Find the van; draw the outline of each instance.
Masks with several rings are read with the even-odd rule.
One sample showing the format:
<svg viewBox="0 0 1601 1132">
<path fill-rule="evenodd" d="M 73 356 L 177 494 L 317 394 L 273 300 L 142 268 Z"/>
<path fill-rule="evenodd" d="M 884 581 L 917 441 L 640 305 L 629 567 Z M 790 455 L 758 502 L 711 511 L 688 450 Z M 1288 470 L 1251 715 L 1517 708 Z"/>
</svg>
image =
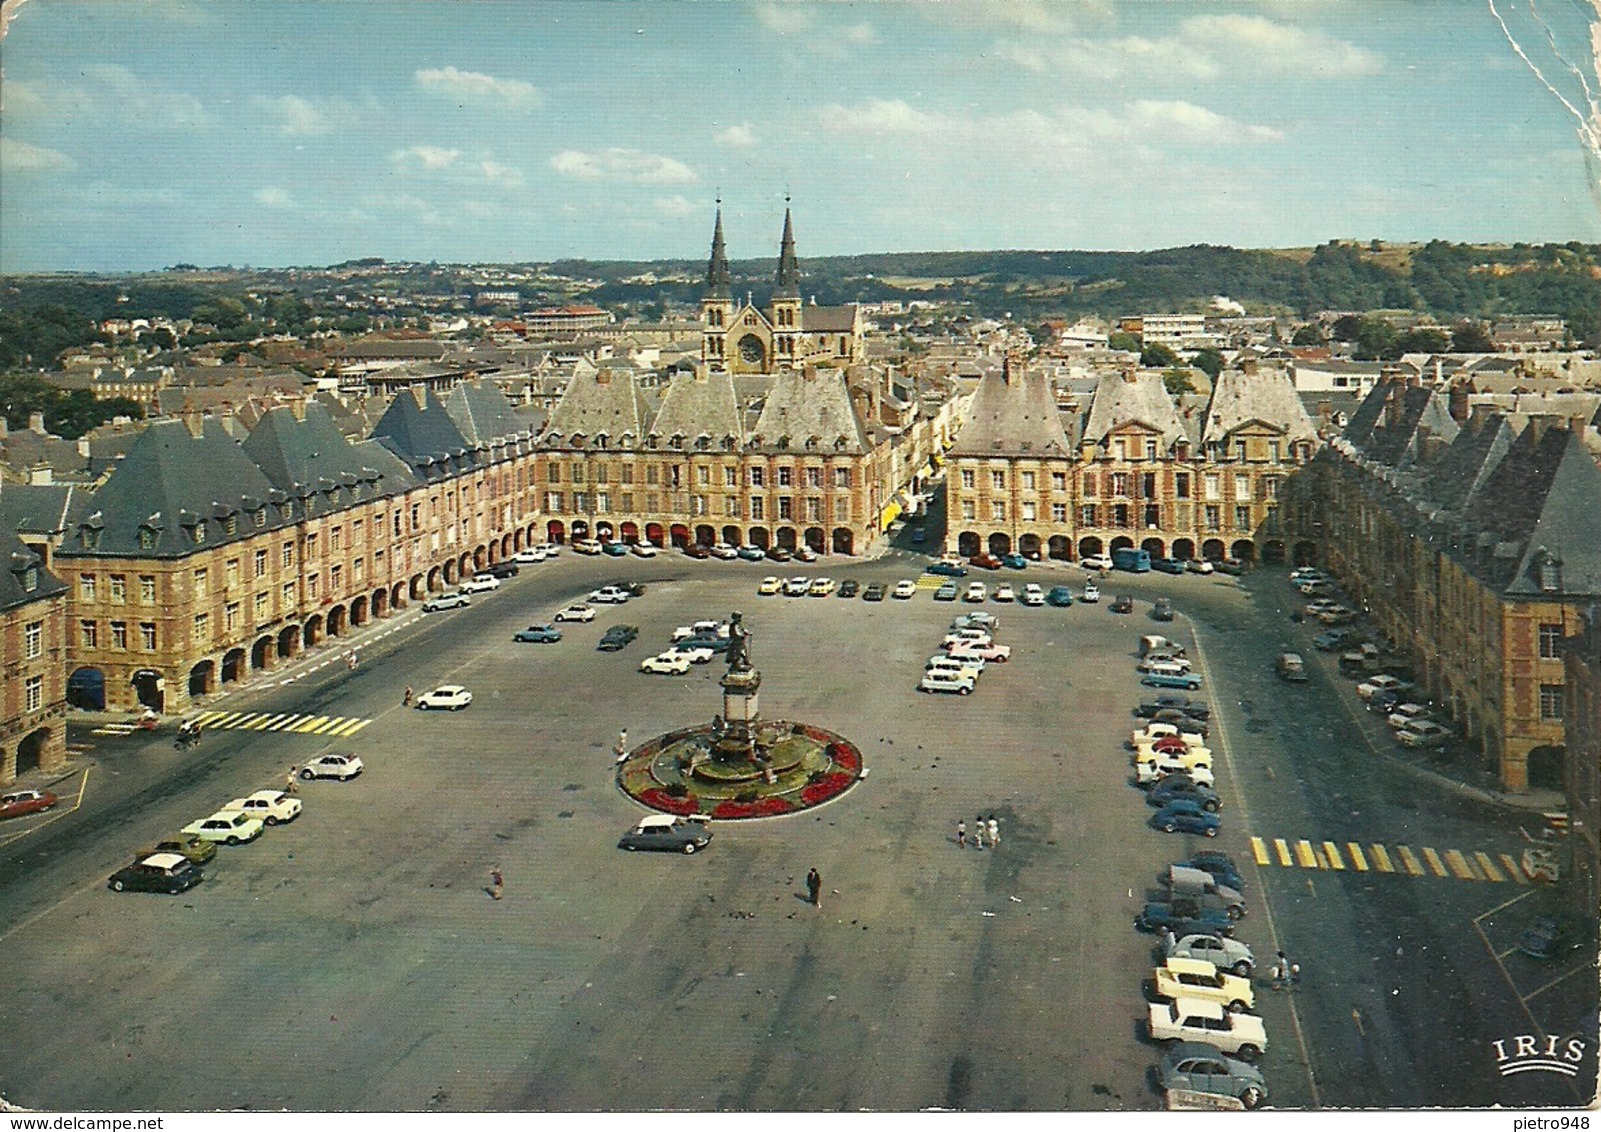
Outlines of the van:
<svg viewBox="0 0 1601 1132">
<path fill-rule="evenodd" d="M 1142 658 L 1152 653 L 1162 653 L 1177 657 L 1185 657 L 1185 649 L 1176 642 L 1162 635 L 1149 634 L 1141 636 L 1139 644 L 1139 656 Z"/>
<path fill-rule="evenodd" d="M 1299 654 L 1287 652 L 1278 655 L 1275 664 L 1277 674 L 1281 680 L 1288 682 L 1306 682 L 1308 678 L 1304 660 Z"/>
<path fill-rule="evenodd" d="M 1176 864 L 1169 867 L 1163 878 L 1173 898 L 1192 898 L 1200 902 L 1202 907 L 1215 908 L 1226 911 L 1233 919 L 1245 915 L 1245 902 L 1242 894 L 1231 887 L 1218 884 L 1210 873 L 1195 868 Z"/>
</svg>

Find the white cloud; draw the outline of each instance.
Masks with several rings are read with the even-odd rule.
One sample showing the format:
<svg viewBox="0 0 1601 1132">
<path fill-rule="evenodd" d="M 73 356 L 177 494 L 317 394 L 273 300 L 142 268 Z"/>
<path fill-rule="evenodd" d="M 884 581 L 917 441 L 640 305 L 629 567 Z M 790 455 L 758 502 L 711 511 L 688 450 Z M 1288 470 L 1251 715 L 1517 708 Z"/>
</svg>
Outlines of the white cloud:
<svg viewBox="0 0 1601 1132">
<path fill-rule="evenodd" d="M 754 146 L 758 143 L 757 136 L 749 123 L 737 123 L 714 135 L 714 139 L 717 144 L 731 148 L 746 148 Z"/>
<path fill-rule="evenodd" d="M 1128 105 L 1114 120 L 1119 133 L 1136 132 L 1152 138 L 1186 142 L 1203 142 L 1226 144 L 1253 141 L 1282 141 L 1283 133 L 1271 127 L 1241 123 L 1216 113 L 1204 107 L 1182 100 L 1138 100 Z"/>
<path fill-rule="evenodd" d="M 1379 57 L 1367 50 L 1329 36 L 1320 31 L 1278 23 L 1264 17 L 1232 13 L 1221 15 L 1193 16 L 1179 24 L 1178 37 L 1206 49 L 1221 58 L 1248 59 L 1257 67 L 1277 72 L 1307 72 L 1323 75 L 1370 75 L 1378 72 L 1382 65 Z"/>
<path fill-rule="evenodd" d="M 329 135 L 354 124 L 357 114 L 354 108 L 341 100 L 311 100 L 295 95 L 284 95 L 279 97 L 256 96 L 251 102 L 276 118 L 280 134 L 293 137 Z"/>
<path fill-rule="evenodd" d="M 461 150 L 427 145 L 415 145 L 393 151 L 388 158 L 394 164 L 404 166 L 414 164 L 428 170 L 441 170 L 453 166 L 461 155 Z"/>
<path fill-rule="evenodd" d="M 840 37 L 844 42 L 854 46 L 867 46 L 877 41 L 878 35 L 875 28 L 867 22 L 861 22 L 847 26 L 841 30 Z"/>
<path fill-rule="evenodd" d="M 65 154 L 58 151 L 29 144 L 0 134 L 0 170 L 16 173 L 42 173 L 67 171 L 75 167 L 75 162 Z"/>
<path fill-rule="evenodd" d="M 698 177 L 689 167 L 676 159 L 632 149 L 614 147 L 596 152 L 565 150 L 551 158 L 550 165 L 555 172 L 565 176 L 591 180 L 606 179 L 641 184 L 685 184 L 697 182 Z"/>
<path fill-rule="evenodd" d="M 809 7 L 793 2 L 761 4 L 756 9 L 757 18 L 761 25 L 768 30 L 781 35 L 794 35 L 806 30 L 813 24 L 813 12 Z"/>
<path fill-rule="evenodd" d="M 823 107 L 820 114 L 822 127 L 836 132 L 875 135 L 906 134 L 929 136 L 937 135 L 948 126 L 948 121 L 940 116 L 917 110 L 904 100 L 871 99 L 851 108 L 834 102 Z"/>
<path fill-rule="evenodd" d="M 416 70 L 414 77 L 418 86 L 425 91 L 455 101 L 463 105 L 470 104 L 516 110 L 534 110 L 543 104 L 543 93 L 532 84 L 518 79 L 501 78 L 478 72 L 460 70 L 453 65 L 437 69 Z"/>
<path fill-rule="evenodd" d="M 681 195 L 676 194 L 670 197 L 658 198 L 653 202 L 657 211 L 669 217 L 680 218 L 688 216 L 696 211 L 696 207 L 691 202 Z"/>
<path fill-rule="evenodd" d="M 295 203 L 288 192 L 280 187 L 272 186 L 267 186 L 257 190 L 253 195 L 253 199 L 258 203 L 266 207 L 276 209 L 290 209 L 295 207 Z"/>
<path fill-rule="evenodd" d="M 492 184 L 498 184 L 508 188 L 520 186 L 524 180 L 523 173 L 517 169 L 492 160 L 485 159 L 478 162 L 477 168 L 482 174 L 485 180 Z"/>
<path fill-rule="evenodd" d="M 209 116 L 197 98 L 185 92 L 170 90 L 158 82 L 139 76 L 128 68 L 117 64 L 90 64 L 82 69 L 82 73 L 98 89 L 91 92 L 98 109 L 149 127 L 178 130 L 200 129 L 210 124 Z"/>
</svg>

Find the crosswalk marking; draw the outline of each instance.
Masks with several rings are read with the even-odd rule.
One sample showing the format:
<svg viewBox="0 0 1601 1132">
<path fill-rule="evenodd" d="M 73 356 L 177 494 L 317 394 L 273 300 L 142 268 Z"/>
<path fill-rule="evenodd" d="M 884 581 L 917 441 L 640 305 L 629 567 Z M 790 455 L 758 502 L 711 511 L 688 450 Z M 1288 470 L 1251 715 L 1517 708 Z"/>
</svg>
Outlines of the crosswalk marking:
<svg viewBox="0 0 1601 1132">
<path fill-rule="evenodd" d="M 1478 880 L 1479 876 L 1473 869 L 1470 863 L 1459 850 L 1451 849 L 1445 852 L 1445 861 L 1452 874 L 1463 880 Z"/>
<path fill-rule="evenodd" d="M 297 726 L 295 730 L 301 733 L 307 733 L 312 731 L 327 720 L 327 716 L 316 716 Z"/>
<path fill-rule="evenodd" d="M 1384 846 L 1375 844 L 1372 848 L 1372 853 L 1376 867 L 1380 872 L 1388 874 L 1394 873 L 1395 869 Z"/>
<path fill-rule="evenodd" d="M 1253 836 L 1250 840 L 1256 863 L 1260 866 L 1266 866 L 1271 863 L 1264 840 L 1260 837 Z"/>
<path fill-rule="evenodd" d="M 1476 851 L 1474 857 L 1485 876 L 1489 880 L 1495 882 L 1501 882 L 1505 879 L 1490 857 L 1482 851 Z"/>
<path fill-rule="evenodd" d="M 1303 839 L 1296 842 L 1295 849 L 1295 855 L 1302 868 L 1318 868 L 1318 863 L 1309 841 Z"/>
<path fill-rule="evenodd" d="M 1338 849 L 1332 841 L 1323 841 L 1322 846 L 1328 868 L 1338 871 L 1343 871 L 1345 866 Z"/>
<path fill-rule="evenodd" d="M 214 710 L 198 713 L 193 720 L 202 727 L 217 730 L 241 730 L 326 736 L 343 738 L 351 736 L 371 723 L 371 718 L 317 715 L 298 713 L 242 712 L 228 712 Z"/>
<path fill-rule="evenodd" d="M 1420 863 L 1409 847 L 1403 845 L 1396 848 L 1404 866 L 1411 876 L 1422 876 L 1424 871 Z"/>
<path fill-rule="evenodd" d="M 1431 848 L 1424 847 L 1423 852 L 1429 866 L 1437 877 L 1444 877 L 1448 875 L 1447 871 L 1437 852 Z"/>
<path fill-rule="evenodd" d="M 1280 838 L 1274 842 L 1276 852 L 1278 856 L 1280 865 L 1288 867 L 1292 864 L 1292 860 L 1288 846 L 1284 839 Z"/>
<path fill-rule="evenodd" d="M 1348 842 L 1346 847 L 1354 868 L 1360 872 L 1367 872 L 1369 868 L 1361 846 L 1354 842 Z"/>
<path fill-rule="evenodd" d="M 1522 884 L 1527 883 L 1519 863 L 1507 853 L 1500 853 L 1500 859 L 1515 883 Z"/>
</svg>

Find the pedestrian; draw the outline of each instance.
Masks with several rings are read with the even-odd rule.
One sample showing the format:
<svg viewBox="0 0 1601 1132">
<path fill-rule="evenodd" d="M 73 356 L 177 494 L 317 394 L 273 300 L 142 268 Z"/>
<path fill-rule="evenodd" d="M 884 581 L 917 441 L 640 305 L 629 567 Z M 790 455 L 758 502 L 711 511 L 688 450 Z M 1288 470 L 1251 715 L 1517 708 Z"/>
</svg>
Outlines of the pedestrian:
<svg viewBox="0 0 1601 1132">
<path fill-rule="evenodd" d="M 285 789 L 287 793 L 292 794 L 298 793 L 298 767 L 292 764 L 288 769 L 286 777 L 286 785 Z"/>
<path fill-rule="evenodd" d="M 965 819 L 959 819 L 958 823 L 957 838 L 959 848 L 965 848 L 966 840 L 966 826 Z"/>
<path fill-rule="evenodd" d="M 409 707 L 412 702 L 414 693 L 412 687 L 408 685 L 404 690 L 402 702 L 402 707 Z"/>
<path fill-rule="evenodd" d="M 818 870 L 814 867 L 809 870 L 806 879 L 807 890 L 809 895 L 809 902 L 814 906 L 820 909 L 821 905 L 821 879 Z"/>
<path fill-rule="evenodd" d="M 491 883 L 489 892 L 492 898 L 497 901 L 501 900 L 503 896 L 504 884 L 503 874 L 500 866 L 491 869 Z"/>
<path fill-rule="evenodd" d="M 998 823 L 996 817 L 992 814 L 989 818 L 987 824 L 988 834 L 992 848 L 998 847 L 1000 842 Z"/>
<path fill-rule="evenodd" d="M 1272 968 L 1273 984 L 1273 989 L 1285 989 L 1290 982 L 1291 966 L 1284 951 L 1279 949 L 1276 954 L 1276 961 Z"/>
<path fill-rule="evenodd" d="M 627 737 L 628 733 L 626 728 L 622 728 L 619 732 L 615 750 L 615 754 L 618 761 L 622 761 L 626 755 L 628 750 Z"/>
<path fill-rule="evenodd" d="M 976 849 L 981 850 L 984 848 L 984 841 L 986 826 L 985 820 L 982 815 L 978 815 L 975 820 L 974 833 L 974 844 Z"/>
</svg>

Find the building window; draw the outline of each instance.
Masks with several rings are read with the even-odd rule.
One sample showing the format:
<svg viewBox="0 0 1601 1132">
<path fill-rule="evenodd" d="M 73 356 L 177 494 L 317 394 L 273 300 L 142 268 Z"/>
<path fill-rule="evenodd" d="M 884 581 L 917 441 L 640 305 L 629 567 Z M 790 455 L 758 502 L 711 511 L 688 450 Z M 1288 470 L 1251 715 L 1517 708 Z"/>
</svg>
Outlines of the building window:
<svg viewBox="0 0 1601 1132">
<path fill-rule="evenodd" d="M 39 573 L 37 565 L 29 564 L 23 572 L 22 579 L 23 590 L 30 593 L 36 591 L 38 587 Z"/>
<path fill-rule="evenodd" d="M 1249 505 L 1237 505 L 1234 510 L 1234 526 L 1236 530 L 1247 531 L 1251 529 L 1251 514 Z"/>
<path fill-rule="evenodd" d="M 556 491 L 546 493 L 546 511 L 553 513 L 560 513 L 563 509 L 563 493 Z"/>
<path fill-rule="evenodd" d="M 25 711 L 31 712 L 39 710 L 42 706 L 43 676 L 28 677 L 25 681 Z"/>
<path fill-rule="evenodd" d="M 761 467 L 751 467 L 749 470 L 749 481 L 751 486 L 758 487 L 764 486 L 764 469 Z"/>
<path fill-rule="evenodd" d="M 194 614 L 192 639 L 198 643 L 206 643 L 209 639 L 209 614 L 205 613 Z"/>
<path fill-rule="evenodd" d="M 1237 460 L 1243 462 L 1247 460 L 1247 442 L 1243 440 L 1238 440 L 1235 445 L 1236 457 Z"/>
<path fill-rule="evenodd" d="M 836 467 L 834 470 L 834 486 L 837 488 L 847 489 L 851 487 L 851 469 L 848 467 Z"/>
<path fill-rule="evenodd" d="M 43 621 L 35 621 L 26 623 L 24 630 L 24 651 L 25 659 L 35 659 L 42 655 Z"/>
<path fill-rule="evenodd" d="M 365 558 L 359 557 L 352 562 L 353 572 L 353 579 L 359 583 L 365 578 Z"/>
<path fill-rule="evenodd" d="M 823 488 L 823 469 L 818 467 L 810 467 L 806 469 L 806 484 L 809 488 L 818 489 Z"/>
<path fill-rule="evenodd" d="M 732 488 L 738 486 L 738 469 L 733 466 L 725 466 L 723 470 L 724 472 L 724 486 Z"/>
<path fill-rule="evenodd" d="M 1097 477 L 1092 473 L 1087 473 L 1083 476 L 1082 491 L 1085 496 L 1093 496 L 1097 494 L 1098 490 L 1098 486 Z"/>
<path fill-rule="evenodd" d="M 752 497 L 749 502 L 750 506 L 750 516 L 752 520 L 762 520 L 764 517 L 764 500 L 760 497 Z"/>
<path fill-rule="evenodd" d="M 1149 529 L 1157 529 L 1160 525 L 1160 509 L 1158 504 L 1147 504 L 1144 508 L 1144 525 Z"/>
<path fill-rule="evenodd" d="M 281 600 L 282 608 L 287 611 L 293 608 L 295 604 L 295 583 L 292 581 L 283 583 L 281 590 Z"/>
<path fill-rule="evenodd" d="M 253 562 L 254 576 L 258 578 L 264 577 L 267 570 L 267 551 L 264 549 L 259 549 L 254 552 Z"/>
<path fill-rule="evenodd" d="M 266 621 L 268 616 L 268 609 L 269 595 L 264 592 L 254 596 L 254 615 L 258 625 Z"/>
<path fill-rule="evenodd" d="M 1035 501 L 1030 500 L 1021 502 L 1021 518 L 1025 521 L 1031 522 L 1036 520 L 1037 516 L 1037 509 Z"/>
<path fill-rule="evenodd" d="M 341 590 L 342 584 L 342 565 L 335 564 L 330 567 L 329 573 L 330 577 L 330 589 L 331 593 L 337 593 Z"/>
<path fill-rule="evenodd" d="M 1275 463 L 1280 463 L 1281 453 L 1280 440 L 1271 440 L 1268 444 L 1270 462 Z"/>
<path fill-rule="evenodd" d="M 1066 491 L 1066 473 L 1062 472 L 1051 472 L 1051 486 L 1054 491 Z"/>
<path fill-rule="evenodd" d="M 239 580 L 239 559 L 228 559 L 225 565 L 225 584 L 230 588 L 236 586 Z"/>
<path fill-rule="evenodd" d="M 1051 506 L 1051 517 L 1053 522 L 1059 524 L 1065 524 L 1067 521 L 1067 504 L 1063 503 L 1053 503 Z"/>
<path fill-rule="evenodd" d="M 1031 471 L 1026 471 L 1021 473 L 1022 485 L 1023 490 L 1028 491 L 1034 491 L 1036 488 L 1036 474 Z"/>
<path fill-rule="evenodd" d="M 225 604 L 225 631 L 231 633 L 237 628 L 240 605 L 238 601 Z"/>
<path fill-rule="evenodd" d="M 1112 526 L 1119 528 L 1127 528 L 1130 524 L 1130 509 L 1127 504 L 1119 503 L 1112 506 Z"/>
<path fill-rule="evenodd" d="M 792 498 L 788 496 L 779 497 L 778 503 L 779 505 L 778 516 L 779 520 L 788 520 L 793 518 L 793 513 Z"/>
<path fill-rule="evenodd" d="M 971 469 L 961 469 L 961 486 L 965 489 L 972 489 L 976 486 L 975 477 L 975 472 Z"/>
<path fill-rule="evenodd" d="M 208 568 L 201 567 L 193 570 L 193 592 L 195 597 L 205 597 L 208 591 Z"/>
<path fill-rule="evenodd" d="M 156 624 L 149 622 L 142 622 L 140 626 L 141 644 L 144 651 L 154 651 L 157 645 L 156 634 Z"/>
<path fill-rule="evenodd" d="M 1004 522 L 1006 518 L 1006 505 L 1004 501 L 998 500 L 991 501 L 991 519 L 995 522 Z"/>
<path fill-rule="evenodd" d="M 1220 477 L 1216 474 L 1206 474 L 1204 482 L 1204 498 L 1208 500 L 1216 500 L 1220 498 Z"/>
<path fill-rule="evenodd" d="M 420 519 L 421 503 L 413 503 L 411 506 L 411 529 L 415 531 L 419 530 L 421 525 Z"/>
<path fill-rule="evenodd" d="M 113 574 L 109 576 L 109 597 L 112 602 L 120 604 L 124 602 L 126 597 L 125 576 Z"/>
<path fill-rule="evenodd" d="M 80 599 L 92 602 L 96 597 L 96 577 L 92 574 L 82 574 L 80 578 Z"/>
<path fill-rule="evenodd" d="M 112 648 L 124 651 L 127 647 L 127 640 L 126 623 L 121 621 L 114 621 L 110 623 Z"/>
<path fill-rule="evenodd" d="M 1540 719 L 1547 721 L 1562 721 L 1564 717 L 1564 685 L 1541 684 L 1540 689 Z"/>
<path fill-rule="evenodd" d="M 600 514 L 605 514 L 610 512 L 610 497 L 609 492 L 602 491 L 596 493 L 596 512 Z"/>
<path fill-rule="evenodd" d="M 976 517 L 975 501 L 968 499 L 964 499 L 961 504 L 962 510 L 962 516 L 965 521 L 974 521 Z"/>
<path fill-rule="evenodd" d="M 87 649 L 93 649 L 97 647 L 98 641 L 98 624 L 95 620 L 85 619 L 80 622 L 80 637 L 83 647 Z"/>
<path fill-rule="evenodd" d="M 835 521 L 843 523 L 850 521 L 851 501 L 845 497 L 838 497 L 834 502 Z"/>
<path fill-rule="evenodd" d="M 698 481 L 701 486 L 709 486 L 711 481 L 710 476 L 711 469 L 706 466 L 701 466 L 697 469 L 698 473 Z"/>
<path fill-rule="evenodd" d="M 1098 519 L 1097 506 L 1093 504 L 1081 505 L 1080 511 L 1079 522 L 1081 526 L 1089 527 L 1093 527 L 1097 525 Z"/>
<path fill-rule="evenodd" d="M 1155 461 L 1157 458 L 1157 442 L 1153 440 L 1147 440 L 1145 444 L 1145 458 L 1149 461 Z"/>
<path fill-rule="evenodd" d="M 1182 500 L 1190 499 L 1190 473 L 1181 472 L 1175 474 L 1175 497 Z"/>
<path fill-rule="evenodd" d="M 595 474 L 594 481 L 599 484 L 609 483 L 609 468 L 605 465 L 599 465 L 595 470 Z"/>
<path fill-rule="evenodd" d="M 791 486 L 792 480 L 792 473 L 790 467 L 780 467 L 777 471 L 778 475 L 777 486 L 786 487 Z"/>
<path fill-rule="evenodd" d="M 1004 490 L 1006 487 L 1006 475 L 1004 471 L 1000 470 L 992 470 L 991 475 L 992 488 L 996 490 Z"/>
<path fill-rule="evenodd" d="M 659 469 L 657 465 L 652 463 L 646 465 L 646 483 L 649 485 L 655 485 L 659 483 Z"/>
<path fill-rule="evenodd" d="M 1545 659 L 1558 659 L 1561 655 L 1561 643 L 1563 636 L 1563 626 L 1559 624 L 1543 623 L 1538 626 L 1539 656 Z"/>
<path fill-rule="evenodd" d="M 735 518 L 739 517 L 740 509 L 740 502 L 738 498 L 734 497 L 725 497 L 724 501 L 725 505 L 725 517 Z"/>
<path fill-rule="evenodd" d="M 1143 473 L 1141 477 L 1141 494 L 1143 498 L 1149 499 L 1157 497 L 1157 478 L 1155 473 Z"/>
<path fill-rule="evenodd" d="M 816 497 L 807 497 L 805 500 L 805 509 L 807 521 L 814 522 L 818 522 L 822 520 L 821 500 Z"/>
<path fill-rule="evenodd" d="M 1126 497 L 1129 493 L 1129 476 L 1125 473 L 1113 473 L 1111 477 L 1111 494 L 1120 497 Z"/>
<path fill-rule="evenodd" d="M 696 495 L 691 497 L 692 509 L 692 514 L 696 516 L 702 516 L 707 514 L 707 497 L 700 495 Z"/>
<path fill-rule="evenodd" d="M 1204 517 L 1206 530 L 1214 532 L 1221 530 L 1221 510 L 1219 505 L 1209 504 L 1204 506 Z"/>
<path fill-rule="evenodd" d="M 621 468 L 621 482 L 626 485 L 632 485 L 634 482 L 634 470 L 632 464 L 624 464 Z"/>
<path fill-rule="evenodd" d="M 1279 479 L 1275 477 L 1267 477 L 1262 480 L 1265 498 L 1268 500 L 1274 500 L 1278 499 Z"/>
</svg>

